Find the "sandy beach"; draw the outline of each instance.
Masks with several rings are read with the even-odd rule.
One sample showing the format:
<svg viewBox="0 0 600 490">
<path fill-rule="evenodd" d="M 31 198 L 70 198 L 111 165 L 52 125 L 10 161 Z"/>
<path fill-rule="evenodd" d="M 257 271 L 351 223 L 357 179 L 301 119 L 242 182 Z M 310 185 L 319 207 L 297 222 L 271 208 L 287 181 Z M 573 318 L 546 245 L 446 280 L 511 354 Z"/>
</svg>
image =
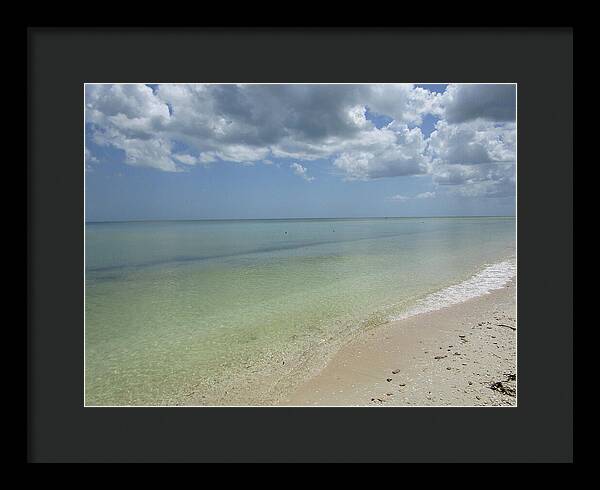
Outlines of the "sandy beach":
<svg viewBox="0 0 600 490">
<path fill-rule="evenodd" d="M 516 319 L 515 284 L 513 280 L 503 288 L 456 305 L 393 322 L 374 329 L 355 339 L 340 350 L 321 372 L 296 388 L 287 398 L 281 401 L 280 405 L 339 406 L 516 406 Z"/>
</svg>

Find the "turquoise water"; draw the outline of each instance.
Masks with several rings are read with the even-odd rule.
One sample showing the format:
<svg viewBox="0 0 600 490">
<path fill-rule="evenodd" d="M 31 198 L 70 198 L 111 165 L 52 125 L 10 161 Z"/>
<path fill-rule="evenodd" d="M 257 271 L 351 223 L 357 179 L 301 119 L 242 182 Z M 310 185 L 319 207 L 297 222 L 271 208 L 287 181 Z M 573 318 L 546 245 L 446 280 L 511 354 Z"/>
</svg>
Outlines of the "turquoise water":
<svg viewBox="0 0 600 490">
<path fill-rule="evenodd" d="M 385 219 L 198 221 L 91 223 L 86 224 L 86 405 L 267 404 L 323 364 L 335 349 L 354 334 L 377 325 L 406 311 L 427 295 L 470 278 L 488 264 L 515 257 L 515 218 L 393 218 Z"/>
</svg>

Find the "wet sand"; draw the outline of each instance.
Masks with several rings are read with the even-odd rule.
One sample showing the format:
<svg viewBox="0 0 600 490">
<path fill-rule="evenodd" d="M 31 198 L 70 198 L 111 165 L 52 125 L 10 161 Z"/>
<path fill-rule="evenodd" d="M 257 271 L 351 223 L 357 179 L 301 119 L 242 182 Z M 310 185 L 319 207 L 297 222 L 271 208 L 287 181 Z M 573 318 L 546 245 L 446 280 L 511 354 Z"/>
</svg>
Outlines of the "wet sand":
<svg viewBox="0 0 600 490">
<path fill-rule="evenodd" d="M 342 348 L 322 371 L 296 388 L 279 405 L 345 406 L 516 406 L 516 319 L 515 284 L 512 280 L 507 286 L 466 302 L 384 325 L 366 333 Z"/>
</svg>

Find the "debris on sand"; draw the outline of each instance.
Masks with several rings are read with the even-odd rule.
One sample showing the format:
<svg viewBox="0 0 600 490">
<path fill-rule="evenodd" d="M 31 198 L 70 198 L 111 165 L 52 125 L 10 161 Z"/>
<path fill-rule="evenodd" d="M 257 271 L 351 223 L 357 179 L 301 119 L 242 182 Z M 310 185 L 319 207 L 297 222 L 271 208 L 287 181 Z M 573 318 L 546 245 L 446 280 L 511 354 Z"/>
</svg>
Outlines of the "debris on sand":
<svg viewBox="0 0 600 490">
<path fill-rule="evenodd" d="M 499 382 L 492 383 L 490 386 L 491 389 L 502 393 L 511 396 L 515 397 L 516 395 L 516 391 L 513 387 L 507 386 L 504 382 L 498 381 Z"/>
<path fill-rule="evenodd" d="M 512 382 L 516 381 L 516 375 L 511 373 L 507 373 L 509 374 L 505 374 L 506 379 L 502 381 L 498 381 L 490 384 L 489 388 L 493 390 L 512 397 L 516 397 L 516 388 Z"/>
<path fill-rule="evenodd" d="M 499 323 L 495 325 L 500 326 L 508 328 L 514 331 L 516 331 L 516 327 L 511 326 L 504 324 L 499 324 Z"/>
</svg>

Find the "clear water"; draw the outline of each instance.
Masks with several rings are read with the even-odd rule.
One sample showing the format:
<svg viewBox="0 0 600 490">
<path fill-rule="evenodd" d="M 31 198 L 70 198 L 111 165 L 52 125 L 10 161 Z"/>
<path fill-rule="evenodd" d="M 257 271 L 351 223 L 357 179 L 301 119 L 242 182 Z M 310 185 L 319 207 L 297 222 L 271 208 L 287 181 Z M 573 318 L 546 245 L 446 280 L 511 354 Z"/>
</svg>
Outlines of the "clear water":
<svg viewBox="0 0 600 490">
<path fill-rule="evenodd" d="M 485 268 L 491 264 L 514 264 L 515 244 L 515 218 L 393 218 L 385 219 L 197 221 L 96 223 L 86 224 L 86 405 L 268 404 L 325 362 L 339 345 L 358 332 L 411 312 L 443 290 L 460 296 L 462 290 L 452 286 L 467 281 L 467 290 L 485 292 L 485 282 L 490 280 Z"/>
</svg>

